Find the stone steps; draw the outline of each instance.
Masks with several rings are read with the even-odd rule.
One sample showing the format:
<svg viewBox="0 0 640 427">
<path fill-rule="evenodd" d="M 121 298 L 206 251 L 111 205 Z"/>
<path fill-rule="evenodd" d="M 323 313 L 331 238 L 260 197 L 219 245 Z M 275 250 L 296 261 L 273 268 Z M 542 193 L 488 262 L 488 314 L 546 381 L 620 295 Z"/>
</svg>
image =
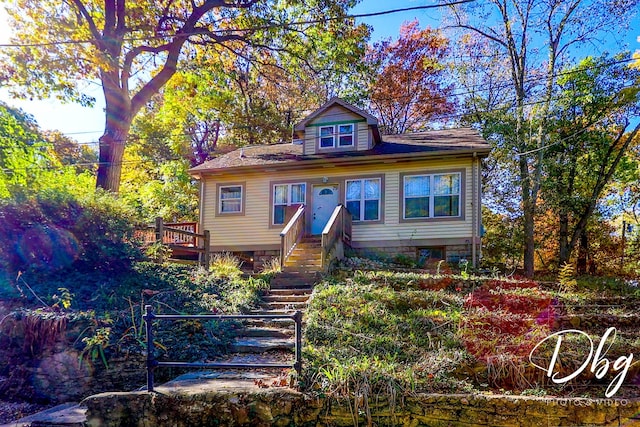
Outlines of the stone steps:
<svg viewBox="0 0 640 427">
<path fill-rule="evenodd" d="M 276 311 L 283 310 L 288 311 L 305 310 L 307 303 L 306 299 L 301 301 L 279 301 L 281 300 L 266 302 L 260 305 L 260 306 L 263 311 L 267 311 L 276 310 Z"/>
<path fill-rule="evenodd" d="M 309 297 L 310 293 L 303 294 L 292 294 L 270 295 L 266 295 L 261 298 L 266 303 L 306 303 Z"/>
<path fill-rule="evenodd" d="M 86 408 L 76 403 L 66 403 L 46 410 L 7 424 L 0 425 L 0 427 L 81 427 L 86 426 Z"/>
<path fill-rule="evenodd" d="M 232 351 L 239 353 L 263 353 L 276 350 L 292 350 L 295 346 L 295 341 L 291 338 L 258 337 L 242 337 L 237 339 L 232 346 Z"/>
<path fill-rule="evenodd" d="M 292 338 L 295 334 L 295 330 L 292 328 L 286 329 L 282 327 L 268 327 L 252 327 L 244 329 L 242 333 L 242 338 L 251 337 L 253 338 L 258 337 L 283 338 Z"/>
</svg>

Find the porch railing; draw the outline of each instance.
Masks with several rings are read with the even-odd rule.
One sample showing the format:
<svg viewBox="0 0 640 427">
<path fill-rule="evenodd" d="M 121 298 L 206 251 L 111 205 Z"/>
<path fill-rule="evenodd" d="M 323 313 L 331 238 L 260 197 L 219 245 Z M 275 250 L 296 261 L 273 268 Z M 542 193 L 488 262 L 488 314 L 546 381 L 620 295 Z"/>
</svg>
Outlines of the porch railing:
<svg viewBox="0 0 640 427">
<path fill-rule="evenodd" d="M 321 253 L 322 269 L 326 272 L 334 259 L 342 259 L 344 256 L 344 243 L 350 244 L 351 240 L 352 222 L 352 214 L 342 205 L 338 205 L 334 210 L 329 220 L 322 233 L 321 242 Z"/>
<path fill-rule="evenodd" d="M 147 375 L 147 392 L 154 392 L 154 370 L 161 367 L 194 368 L 244 369 L 259 368 L 294 368 L 300 377 L 302 366 L 302 311 L 297 311 L 291 314 L 271 315 L 158 315 L 154 314 L 152 306 L 146 304 L 143 318 L 145 322 L 147 355 L 146 361 Z M 154 348 L 154 337 L 153 322 L 159 320 L 168 320 L 172 321 L 183 320 L 229 320 L 231 319 L 239 320 L 248 319 L 285 319 L 292 320 L 295 324 L 295 359 L 293 363 L 217 363 L 195 362 L 161 361 L 156 360 Z"/>
<path fill-rule="evenodd" d="M 197 256 L 199 264 L 208 267 L 210 260 L 210 232 L 207 230 L 201 233 L 197 233 L 197 222 L 173 223 L 164 223 L 160 217 L 156 219 L 155 226 L 149 226 L 145 228 L 136 230 L 133 235 L 146 246 L 159 242 L 171 249 L 172 253 L 171 260 L 175 262 L 194 262 L 186 260 L 174 258 L 176 254 Z M 162 251 L 160 251 L 158 256 L 155 260 L 160 263 L 166 260 L 162 258 Z"/>
<path fill-rule="evenodd" d="M 283 266 L 296 245 L 304 234 L 305 228 L 305 206 L 301 205 L 287 224 L 280 234 L 281 239 L 280 252 L 280 257 L 281 265 Z"/>
</svg>

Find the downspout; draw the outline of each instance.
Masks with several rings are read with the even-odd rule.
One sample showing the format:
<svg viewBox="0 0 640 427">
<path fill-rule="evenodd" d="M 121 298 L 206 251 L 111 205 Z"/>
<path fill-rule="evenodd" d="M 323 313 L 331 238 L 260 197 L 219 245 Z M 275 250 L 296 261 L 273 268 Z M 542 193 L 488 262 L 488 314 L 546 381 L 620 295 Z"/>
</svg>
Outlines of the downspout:
<svg viewBox="0 0 640 427">
<path fill-rule="evenodd" d="M 477 234 L 477 190 L 476 173 L 476 169 L 477 153 L 474 151 L 472 161 L 472 240 L 471 238 L 472 246 L 472 266 L 476 269 L 477 265 L 476 246 L 477 242 L 476 238 Z"/>
<path fill-rule="evenodd" d="M 204 232 L 204 217 L 205 195 L 205 181 L 201 174 L 200 177 L 200 185 L 199 216 L 199 225 L 200 229 L 198 230 L 199 234 Z"/>
<path fill-rule="evenodd" d="M 478 158 L 477 161 L 478 169 L 477 173 L 478 185 L 478 207 L 477 211 L 478 219 L 477 223 L 478 233 L 478 260 L 482 260 L 482 222 L 483 224 L 482 215 L 482 158 Z"/>
</svg>

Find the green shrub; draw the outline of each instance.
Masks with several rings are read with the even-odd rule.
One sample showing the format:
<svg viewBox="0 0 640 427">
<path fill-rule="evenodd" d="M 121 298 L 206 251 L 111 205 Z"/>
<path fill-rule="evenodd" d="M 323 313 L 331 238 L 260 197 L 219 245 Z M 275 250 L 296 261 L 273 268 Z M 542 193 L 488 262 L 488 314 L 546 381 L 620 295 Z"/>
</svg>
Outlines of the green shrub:
<svg viewBox="0 0 640 427">
<path fill-rule="evenodd" d="M 62 270 L 71 266 L 82 271 L 115 271 L 129 268 L 132 261 L 140 256 L 140 251 L 132 240 L 134 222 L 130 214 L 112 195 L 100 192 L 88 197 L 81 198 L 59 191 L 46 191 L 36 195 L 15 200 L 0 200 L 0 238 L 4 243 L 0 248 L 0 266 L 11 274 L 31 269 L 47 272 Z"/>
</svg>

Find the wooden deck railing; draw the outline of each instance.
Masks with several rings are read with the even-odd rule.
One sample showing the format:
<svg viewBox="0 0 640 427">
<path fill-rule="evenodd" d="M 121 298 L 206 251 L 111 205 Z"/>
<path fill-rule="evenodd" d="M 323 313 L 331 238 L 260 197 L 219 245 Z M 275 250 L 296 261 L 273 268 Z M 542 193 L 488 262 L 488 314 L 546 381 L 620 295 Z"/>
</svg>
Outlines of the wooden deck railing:
<svg viewBox="0 0 640 427">
<path fill-rule="evenodd" d="M 172 255 L 170 260 L 178 262 L 188 262 L 188 260 L 175 258 L 175 256 L 186 255 L 197 256 L 199 264 L 208 267 L 210 260 L 210 234 L 207 229 L 202 233 L 197 232 L 197 222 L 173 223 L 164 223 L 162 218 L 157 218 L 154 226 L 148 226 L 143 229 L 139 229 L 135 231 L 134 236 L 142 241 L 144 247 L 159 242 L 171 249 Z M 159 262 L 163 262 L 165 259 L 155 259 Z"/>
<path fill-rule="evenodd" d="M 342 205 L 338 205 L 334 210 L 329 220 L 322 233 L 321 243 L 322 249 L 321 253 L 322 267 L 323 271 L 327 271 L 333 259 L 342 259 L 344 256 L 344 249 L 343 245 L 346 241 L 349 245 L 351 241 L 352 219 L 352 214 Z"/>
<path fill-rule="evenodd" d="M 304 216 L 305 206 L 301 205 L 282 231 L 280 234 L 281 239 L 280 252 L 280 257 L 281 265 L 283 266 L 296 245 L 304 234 L 305 228 L 305 214 Z"/>
</svg>

